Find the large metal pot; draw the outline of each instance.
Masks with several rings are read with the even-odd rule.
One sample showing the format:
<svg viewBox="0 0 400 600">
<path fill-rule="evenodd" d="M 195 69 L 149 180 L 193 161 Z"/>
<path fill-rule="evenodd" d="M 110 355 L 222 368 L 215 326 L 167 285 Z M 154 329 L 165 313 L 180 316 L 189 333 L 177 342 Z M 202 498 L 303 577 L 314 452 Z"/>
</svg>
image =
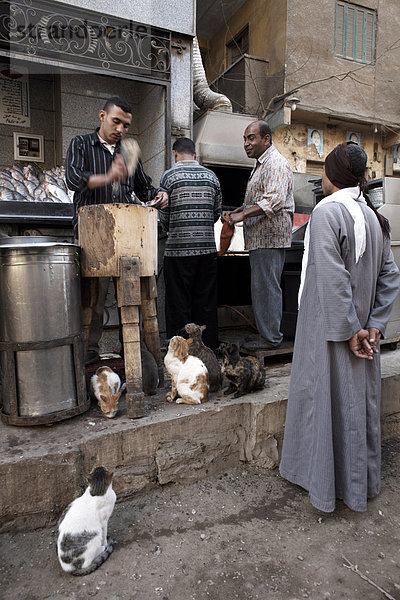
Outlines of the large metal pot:
<svg viewBox="0 0 400 600">
<path fill-rule="evenodd" d="M 83 364 L 83 345 L 79 269 L 79 247 L 69 243 L 61 243 L 45 236 L 32 237 L 12 237 L 0 240 L 0 337 L 2 388 L 2 419 L 13 424 L 30 424 L 51 422 L 72 416 L 88 408 L 85 388 Z"/>
</svg>

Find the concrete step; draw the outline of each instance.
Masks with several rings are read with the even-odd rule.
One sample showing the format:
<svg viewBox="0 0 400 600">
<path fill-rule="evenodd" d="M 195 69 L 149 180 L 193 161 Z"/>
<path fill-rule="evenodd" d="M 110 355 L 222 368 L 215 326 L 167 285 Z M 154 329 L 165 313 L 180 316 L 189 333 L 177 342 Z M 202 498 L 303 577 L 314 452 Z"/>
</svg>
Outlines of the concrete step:
<svg viewBox="0 0 400 600">
<path fill-rule="evenodd" d="M 146 398 L 147 417 L 133 421 L 127 417 L 123 403 L 116 417 L 110 421 L 94 405 L 84 414 L 50 426 L 18 427 L 0 423 L 0 531 L 28 530 L 55 523 L 66 505 L 86 488 L 85 475 L 99 464 L 114 470 L 114 488 L 120 501 L 130 497 L 140 490 L 175 482 L 190 482 L 218 473 L 243 461 L 251 462 L 262 467 L 273 468 L 278 465 L 282 439 L 289 385 L 291 361 L 277 358 L 266 361 L 267 381 L 265 389 L 237 399 L 224 396 L 222 392 L 212 395 L 208 403 L 197 406 L 169 404 L 165 402 L 166 387 L 155 396 Z M 382 437 L 387 440 L 400 435 L 400 350 L 382 350 Z"/>
</svg>

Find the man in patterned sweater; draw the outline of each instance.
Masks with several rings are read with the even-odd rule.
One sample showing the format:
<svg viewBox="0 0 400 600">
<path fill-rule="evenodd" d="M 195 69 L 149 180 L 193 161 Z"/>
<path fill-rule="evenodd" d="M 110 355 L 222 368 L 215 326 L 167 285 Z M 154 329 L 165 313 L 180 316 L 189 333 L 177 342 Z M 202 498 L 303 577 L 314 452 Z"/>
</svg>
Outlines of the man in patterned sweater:
<svg viewBox="0 0 400 600">
<path fill-rule="evenodd" d="M 232 212 L 223 213 L 229 216 L 231 225 L 244 221 L 245 248 L 249 251 L 251 271 L 251 290 L 253 309 L 257 327 L 260 335 L 257 341 L 245 345 L 249 350 L 266 349 L 279 347 L 283 338 L 280 328 L 282 313 L 282 292 L 280 283 L 285 257 L 285 248 L 289 248 L 291 244 L 294 209 L 293 186 L 293 174 L 288 162 L 272 143 L 272 135 L 269 126 L 263 121 L 255 121 L 248 126 L 244 133 L 244 147 L 247 157 L 257 159 L 248 182 L 243 205 Z"/>
<path fill-rule="evenodd" d="M 217 301 L 217 254 L 214 233 L 214 224 L 221 215 L 222 199 L 219 181 L 214 173 L 199 164 L 197 160 L 193 141 L 187 138 L 178 138 L 172 146 L 176 165 L 164 173 L 159 187 L 167 192 L 169 199 L 168 207 L 160 211 L 160 221 L 163 228 L 168 234 L 164 255 L 165 305 L 167 338 L 182 334 L 184 326 L 191 321 L 206 326 L 203 336 L 204 344 L 215 350 L 218 344 Z"/>
</svg>

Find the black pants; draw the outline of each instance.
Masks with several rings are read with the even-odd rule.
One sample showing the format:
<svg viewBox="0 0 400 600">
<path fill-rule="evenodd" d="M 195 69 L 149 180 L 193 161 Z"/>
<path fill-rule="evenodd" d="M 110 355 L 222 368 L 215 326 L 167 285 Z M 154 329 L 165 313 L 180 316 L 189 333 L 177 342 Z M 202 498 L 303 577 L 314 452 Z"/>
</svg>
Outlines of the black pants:
<svg viewBox="0 0 400 600">
<path fill-rule="evenodd" d="M 198 325 L 207 325 L 202 336 L 204 343 L 214 350 L 218 345 L 217 298 L 217 253 L 203 255 L 182 257 L 164 257 L 165 301 L 165 309 L 167 338 L 184 334 L 184 326 L 192 321 Z"/>
<path fill-rule="evenodd" d="M 93 306 L 91 321 L 89 325 L 87 345 L 86 360 L 91 360 L 99 357 L 100 347 L 100 342 L 103 332 L 103 324 L 105 304 L 109 286 L 110 277 L 105 277 L 91 278 L 81 277 L 82 301 L 82 306 L 84 310 L 87 306 Z M 121 349 L 121 355 L 123 355 L 123 341 L 121 321 L 121 310 L 118 306 L 119 324 L 119 338 Z M 117 299 L 117 278 L 113 278 L 115 298 Z"/>
</svg>

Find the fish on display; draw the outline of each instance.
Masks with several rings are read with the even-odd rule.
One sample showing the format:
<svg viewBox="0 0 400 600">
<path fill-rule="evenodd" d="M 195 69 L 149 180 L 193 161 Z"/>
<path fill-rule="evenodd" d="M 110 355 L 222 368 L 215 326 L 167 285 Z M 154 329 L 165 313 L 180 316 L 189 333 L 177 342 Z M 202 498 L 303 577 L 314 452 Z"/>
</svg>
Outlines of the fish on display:
<svg viewBox="0 0 400 600">
<path fill-rule="evenodd" d="M 42 171 L 35 165 L 30 164 L 23 167 L 16 165 L 0 170 L 0 200 L 13 201 L 24 201 L 66 203 L 72 203 L 73 199 L 73 193 L 68 189 L 65 179 L 65 168 L 58 166 Z"/>
<path fill-rule="evenodd" d="M 12 177 L 11 173 L 9 171 L 5 170 L 2 170 L 0 174 L 1 179 L 11 181 Z"/>
<path fill-rule="evenodd" d="M 0 188 L 6 188 L 10 190 L 10 191 L 14 191 L 15 188 L 10 180 L 5 178 L 0 178 Z"/>
<path fill-rule="evenodd" d="M 16 191 L 23 196 L 31 195 L 29 193 L 29 192 L 24 184 L 25 183 L 23 183 L 17 179 L 14 179 L 14 186 Z"/>
<path fill-rule="evenodd" d="M 20 194 L 17 190 L 13 194 L 13 201 L 25 202 L 30 200 L 29 199 L 26 195 L 24 195 Z"/>
<path fill-rule="evenodd" d="M 41 172 L 39 168 L 31 164 L 30 164 L 23 168 L 24 179 L 29 179 L 36 180 L 39 184 L 40 175 L 41 177 Z"/>
<path fill-rule="evenodd" d="M 15 190 L 13 191 L 10 190 L 10 189 L 3 187 L 1 188 L 0 189 L 0 199 L 3 201 L 13 201 L 14 197 Z"/>
<path fill-rule="evenodd" d="M 21 182 L 25 181 L 24 180 L 24 176 L 22 171 L 14 165 L 11 170 L 10 172 L 11 172 L 13 179 L 15 179 Z"/>
<path fill-rule="evenodd" d="M 32 181 L 28 179 L 26 179 L 24 183 L 24 184 L 28 191 L 30 196 L 33 196 L 34 192 L 37 187 L 37 185 Z"/>
<path fill-rule="evenodd" d="M 69 197 L 63 189 L 57 185 L 50 184 L 49 183 L 47 187 L 51 195 L 55 197 L 59 202 L 70 202 Z"/>
</svg>

